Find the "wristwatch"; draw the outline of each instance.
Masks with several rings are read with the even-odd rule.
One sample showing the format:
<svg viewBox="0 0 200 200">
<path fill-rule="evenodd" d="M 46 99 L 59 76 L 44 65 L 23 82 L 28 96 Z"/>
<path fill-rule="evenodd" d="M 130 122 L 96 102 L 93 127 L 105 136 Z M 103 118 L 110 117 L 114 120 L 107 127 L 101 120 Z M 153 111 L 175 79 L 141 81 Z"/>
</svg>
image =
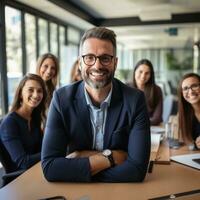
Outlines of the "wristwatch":
<svg viewBox="0 0 200 200">
<path fill-rule="evenodd" d="M 102 155 L 107 158 L 108 158 L 108 159 L 112 168 L 113 166 L 114 168 L 115 164 L 113 157 L 112 152 L 110 149 L 109 149 L 105 149 L 104 151 L 103 149 Z"/>
</svg>

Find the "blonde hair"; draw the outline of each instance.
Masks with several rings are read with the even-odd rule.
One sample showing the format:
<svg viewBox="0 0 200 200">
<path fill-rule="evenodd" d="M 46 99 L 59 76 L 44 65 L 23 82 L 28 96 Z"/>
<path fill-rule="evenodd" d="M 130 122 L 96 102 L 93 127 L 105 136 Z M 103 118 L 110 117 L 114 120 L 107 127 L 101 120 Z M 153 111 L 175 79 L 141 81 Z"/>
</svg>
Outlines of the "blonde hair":
<svg viewBox="0 0 200 200">
<path fill-rule="evenodd" d="M 74 63 L 71 70 L 71 76 L 69 77 L 71 77 L 70 81 L 73 82 L 74 82 L 78 81 L 82 79 L 80 70 L 79 69 L 79 60 L 77 59 Z"/>
</svg>

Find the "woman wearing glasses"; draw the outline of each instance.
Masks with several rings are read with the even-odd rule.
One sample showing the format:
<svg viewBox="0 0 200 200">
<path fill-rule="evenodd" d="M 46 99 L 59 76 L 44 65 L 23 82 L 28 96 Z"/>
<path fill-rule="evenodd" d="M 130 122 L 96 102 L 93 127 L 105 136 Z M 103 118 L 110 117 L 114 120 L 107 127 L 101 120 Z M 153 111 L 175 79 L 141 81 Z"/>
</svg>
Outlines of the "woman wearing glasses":
<svg viewBox="0 0 200 200">
<path fill-rule="evenodd" d="M 162 121 L 163 102 L 163 98 L 161 88 L 157 85 L 155 84 L 154 71 L 152 63 L 149 60 L 145 59 L 141 59 L 136 65 L 134 69 L 133 76 L 133 87 L 137 88 L 144 92 L 146 99 L 151 125 L 159 125 Z"/>
<path fill-rule="evenodd" d="M 195 146 L 199 149 L 200 149 L 200 76 L 197 74 L 193 73 L 189 73 L 189 74 L 184 75 L 179 84 L 178 91 L 178 100 L 179 98 L 178 105 L 178 111 L 179 125 L 181 136 L 183 140 L 185 143 L 194 142 Z"/>
</svg>

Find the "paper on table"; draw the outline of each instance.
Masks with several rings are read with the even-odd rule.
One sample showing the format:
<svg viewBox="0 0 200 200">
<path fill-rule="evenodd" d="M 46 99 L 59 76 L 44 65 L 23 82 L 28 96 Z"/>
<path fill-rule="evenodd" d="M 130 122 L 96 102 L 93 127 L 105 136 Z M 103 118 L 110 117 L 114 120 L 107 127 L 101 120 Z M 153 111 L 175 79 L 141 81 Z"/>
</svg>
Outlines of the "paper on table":
<svg viewBox="0 0 200 200">
<path fill-rule="evenodd" d="M 151 132 L 156 133 L 164 133 L 165 132 L 165 128 L 157 126 L 151 126 L 150 128 Z"/>
<path fill-rule="evenodd" d="M 161 137 L 161 135 L 160 134 L 152 133 L 151 133 L 151 152 L 157 152 L 159 148 Z"/>
<path fill-rule="evenodd" d="M 200 158 L 200 153 L 195 153 L 197 154 L 187 154 L 183 155 L 171 156 L 170 159 L 172 160 L 188 166 L 198 169 L 200 169 L 200 164 L 197 163 L 192 160 L 192 159 L 199 158 Z"/>
</svg>

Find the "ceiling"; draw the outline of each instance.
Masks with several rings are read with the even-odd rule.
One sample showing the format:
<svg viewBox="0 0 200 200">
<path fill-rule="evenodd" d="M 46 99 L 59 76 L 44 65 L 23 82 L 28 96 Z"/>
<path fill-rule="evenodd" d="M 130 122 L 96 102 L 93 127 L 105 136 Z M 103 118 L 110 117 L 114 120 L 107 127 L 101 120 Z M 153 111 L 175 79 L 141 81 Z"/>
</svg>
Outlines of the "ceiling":
<svg viewBox="0 0 200 200">
<path fill-rule="evenodd" d="M 153 48 L 176 48 L 191 47 L 200 37 L 200 0 L 36 0 L 32 1 L 26 0 L 17 0 L 19 1 L 54 16 L 67 22 L 75 25 L 83 29 L 87 29 L 93 26 L 105 26 L 112 29 L 116 32 L 118 41 L 125 46 L 123 47 L 130 49 Z"/>
</svg>

